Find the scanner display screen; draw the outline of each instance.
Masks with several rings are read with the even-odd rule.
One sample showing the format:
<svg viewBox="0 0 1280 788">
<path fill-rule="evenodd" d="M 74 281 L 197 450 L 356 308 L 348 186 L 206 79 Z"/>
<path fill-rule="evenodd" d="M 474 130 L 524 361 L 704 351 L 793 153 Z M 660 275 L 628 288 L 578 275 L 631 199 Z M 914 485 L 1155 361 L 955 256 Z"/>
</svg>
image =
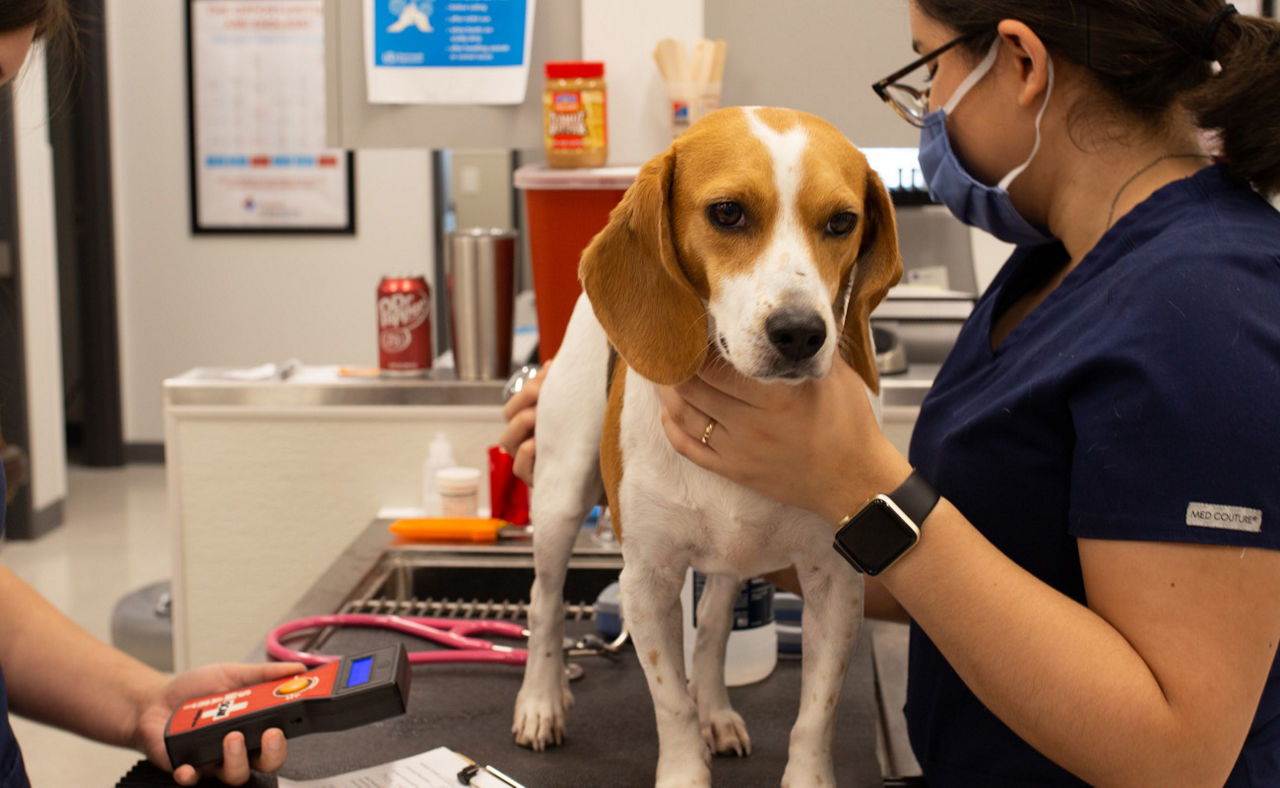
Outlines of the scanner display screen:
<svg viewBox="0 0 1280 788">
<path fill-rule="evenodd" d="M 351 661 L 346 687 L 354 687 L 365 683 L 369 680 L 373 657 L 366 657 Z"/>
</svg>

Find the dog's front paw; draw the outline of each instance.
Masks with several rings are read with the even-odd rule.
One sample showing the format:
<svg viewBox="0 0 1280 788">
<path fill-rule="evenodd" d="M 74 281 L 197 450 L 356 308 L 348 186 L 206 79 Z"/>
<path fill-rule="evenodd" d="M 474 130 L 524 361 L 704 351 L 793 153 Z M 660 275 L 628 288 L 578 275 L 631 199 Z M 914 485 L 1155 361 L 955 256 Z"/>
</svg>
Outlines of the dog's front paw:
<svg viewBox="0 0 1280 788">
<path fill-rule="evenodd" d="M 566 688 L 561 689 L 560 698 L 548 697 L 544 694 L 521 691 L 517 697 L 512 731 L 517 744 L 542 752 L 549 746 L 561 744 L 564 737 L 566 713 L 573 703 L 572 693 Z"/>
<path fill-rule="evenodd" d="M 710 754 L 707 748 L 695 746 L 686 751 L 669 753 L 660 750 L 659 759 L 655 781 L 655 788 L 707 788 L 711 785 Z"/>
<path fill-rule="evenodd" d="M 722 684 L 717 684 L 718 691 L 710 692 L 700 689 L 706 685 L 693 680 L 689 685 L 689 690 L 698 708 L 701 734 L 711 753 L 718 755 L 736 754 L 739 758 L 750 755 L 751 745 L 744 720 L 732 707 Z"/>
<path fill-rule="evenodd" d="M 751 745 L 743 718 L 730 707 L 712 713 L 706 721 L 701 722 L 702 735 L 712 753 L 719 755 L 735 754 L 739 757 L 750 755 Z"/>
<path fill-rule="evenodd" d="M 833 765 L 828 757 L 823 764 L 815 764 L 799 765 L 793 760 L 789 762 L 782 779 L 781 784 L 782 788 L 820 788 L 824 786 L 835 788 L 836 784 Z"/>
</svg>

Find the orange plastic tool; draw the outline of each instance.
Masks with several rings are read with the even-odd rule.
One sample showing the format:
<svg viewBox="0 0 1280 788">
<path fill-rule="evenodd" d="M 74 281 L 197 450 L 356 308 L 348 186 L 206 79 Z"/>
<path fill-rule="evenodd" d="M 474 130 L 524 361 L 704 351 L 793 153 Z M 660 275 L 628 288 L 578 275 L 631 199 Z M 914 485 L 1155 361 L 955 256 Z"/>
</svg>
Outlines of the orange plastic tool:
<svg viewBox="0 0 1280 788">
<path fill-rule="evenodd" d="M 503 520 L 496 518 L 407 518 L 394 521 L 389 528 L 392 533 L 406 539 L 424 541 L 451 541 L 496 542 L 500 536 L 519 536 L 527 533 L 527 529 L 510 526 Z"/>
</svg>

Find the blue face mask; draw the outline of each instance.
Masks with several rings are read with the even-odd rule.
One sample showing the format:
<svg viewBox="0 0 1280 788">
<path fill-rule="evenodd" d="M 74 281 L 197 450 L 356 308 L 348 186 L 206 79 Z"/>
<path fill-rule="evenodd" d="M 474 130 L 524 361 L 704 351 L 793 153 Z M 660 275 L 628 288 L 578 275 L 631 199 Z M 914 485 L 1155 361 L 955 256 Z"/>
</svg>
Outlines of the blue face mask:
<svg viewBox="0 0 1280 788">
<path fill-rule="evenodd" d="M 925 116 L 918 158 L 931 198 L 946 205 L 953 215 L 963 223 L 986 231 L 1002 241 L 1018 245 L 1039 245 L 1055 240 L 1048 229 L 1032 225 L 1014 207 L 1007 189 L 1012 180 L 1023 172 L 1037 153 L 1041 143 L 1040 125 L 1052 91 L 1053 83 L 1053 66 L 1051 58 L 1048 64 L 1048 85 L 1044 102 L 1035 120 L 1035 144 L 1028 159 L 1008 174 L 994 187 L 983 184 L 970 175 L 958 159 L 947 134 L 946 118 L 964 96 L 994 66 L 1001 40 L 998 36 L 985 59 L 959 86 L 944 107 Z"/>
</svg>

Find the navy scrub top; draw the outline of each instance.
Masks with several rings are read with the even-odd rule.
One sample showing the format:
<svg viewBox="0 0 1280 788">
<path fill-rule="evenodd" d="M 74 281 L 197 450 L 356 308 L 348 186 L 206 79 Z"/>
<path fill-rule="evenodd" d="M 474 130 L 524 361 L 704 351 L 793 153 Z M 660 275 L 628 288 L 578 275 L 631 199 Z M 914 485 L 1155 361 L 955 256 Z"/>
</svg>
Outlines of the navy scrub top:
<svg viewBox="0 0 1280 788">
<path fill-rule="evenodd" d="M 1061 244 L 1017 249 L 974 308 L 921 409 L 911 443 L 910 460 L 1004 554 L 1057 590 L 1085 604 L 1077 538 L 1206 543 L 1280 549 L 1280 262 L 1280 214 L 1252 191 L 1229 180 L 1220 164 L 1164 187 L 1119 220 L 1056 289 L 992 351 L 989 336 L 994 317 L 1068 261 Z M 970 692 L 922 630 L 912 624 L 906 713 L 912 745 L 931 787 L 1084 785 L 1019 739 Z M 1254 722 L 1228 786 L 1280 786 L 1280 667 L 1273 664 Z"/>
<path fill-rule="evenodd" d="M 9 721 L 6 687 L 2 668 L 0 671 L 0 788 L 30 788 L 20 748 L 12 731 Z M 0 537 L 3 536 L 5 506 L 4 491 L 6 487 L 3 466 L 0 464 Z"/>
</svg>

